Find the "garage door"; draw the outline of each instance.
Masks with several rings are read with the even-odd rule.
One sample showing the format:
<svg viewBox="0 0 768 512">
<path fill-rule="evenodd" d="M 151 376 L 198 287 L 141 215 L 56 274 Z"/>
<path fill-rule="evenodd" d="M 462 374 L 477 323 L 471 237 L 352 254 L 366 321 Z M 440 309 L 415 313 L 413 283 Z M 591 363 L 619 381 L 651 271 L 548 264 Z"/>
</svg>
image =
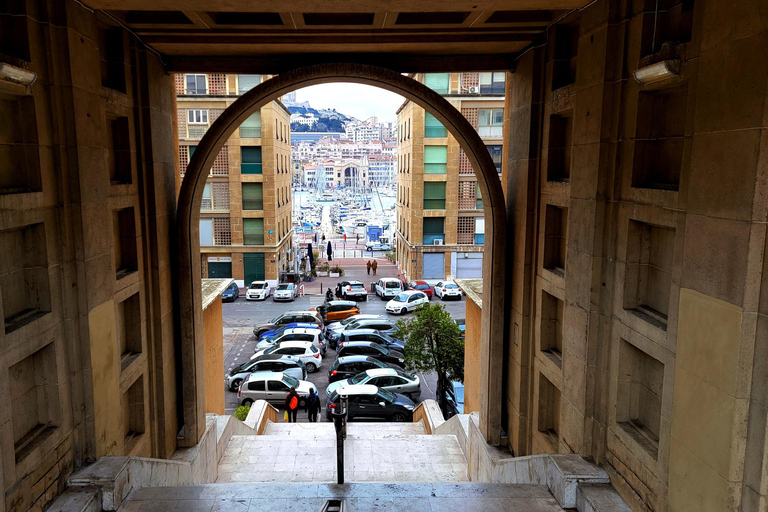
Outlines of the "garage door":
<svg viewBox="0 0 768 512">
<path fill-rule="evenodd" d="M 259 280 L 265 280 L 265 253 L 243 253 L 244 273 L 244 283 L 250 283 Z"/>
<path fill-rule="evenodd" d="M 477 279 L 482 278 L 482 269 L 483 253 L 457 253 L 455 275 L 456 278 L 472 279 Z"/>
<path fill-rule="evenodd" d="M 422 279 L 445 279 L 445 253 L 423 253 L 423 260 Z"/>
<path fill-rule="evenodd" d="M 232 278 L 232 266 L 231 262 L 208 262 L 208 278 Z"/>
</svg>

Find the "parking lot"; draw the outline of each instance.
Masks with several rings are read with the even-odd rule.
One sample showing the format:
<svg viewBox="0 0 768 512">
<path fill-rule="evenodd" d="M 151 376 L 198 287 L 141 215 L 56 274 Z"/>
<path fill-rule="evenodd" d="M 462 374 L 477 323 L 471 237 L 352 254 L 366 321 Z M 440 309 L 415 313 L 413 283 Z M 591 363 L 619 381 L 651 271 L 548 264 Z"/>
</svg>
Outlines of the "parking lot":
<svg viewBox="0 0 768 512">
<path fill-rule="evenodd" d="M 271 297 L 265 301 L 246 301 L 243 295 L 234 302 L 223 304 L 224 339 L 224 359 L 225 373 L 249 359 L 254 352 L 257 341 L 252 331 L 253 325 L 267 321 L 287 310 L 305 310 L 323 303 L 324 297 L 318 294 L 298 298 L 293 302 L 273 302 Z M 317 386 L 323 407 L 325 406 L 325 393 L 328 383 L 328 369 L 335 359 L 335 351 L 329 348 L 318 371 L 308 375 L 308 380 Z M 367 300 L 359 303 L 362 314 L 381 314 L 393 319 L 410 318 L 413 314 L 407 314 L 402 317 L 394 315 L 387 315 L 384 308 L 386 302 L 371 294 Z M 454 319 L 463 319 L 465 315 L 465 299 L 448 301 L 442 301 L 435 297 L 431 303 L 442 303 Z M 421 380 L 422 392 L 420 400 L 424 400 L 435 396 L 436 376 L 432 374 L 426 375 L 418 374 Z M 225 389 L 226 413 L 232 413 L 239 404 L 236 392 Z M 299 414 L 299 422 L 307 422 L 307 414 L 302 410 Z M 325 416 L 321 413 L 319 421 L 325 421 Z"/>
</svg>

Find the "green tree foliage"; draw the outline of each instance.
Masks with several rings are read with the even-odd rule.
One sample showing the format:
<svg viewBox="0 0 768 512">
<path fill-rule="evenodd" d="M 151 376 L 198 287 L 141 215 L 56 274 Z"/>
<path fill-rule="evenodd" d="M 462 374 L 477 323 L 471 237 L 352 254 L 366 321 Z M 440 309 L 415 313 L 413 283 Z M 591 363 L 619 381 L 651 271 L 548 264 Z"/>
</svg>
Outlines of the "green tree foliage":
<svg viewBox="0 0 768 512">
<path fill-rule="evenodd" d="M 244 422 L 248 415 L 250 410 L 250 406 L 239 406 L 234 412 L 233 414 L 237 419 Z"/>
<path fill-rule="evenodd" d="M 438 386 L 441 392 L 438 401 L 442 411 L 446 411 L 446 400 L 445 391 L 451 380 L 464 381 L 464 343 L 458 326 L 441 304 L 426 304 L 416 310 L 412 319 L 407 321 L 403 319 L 398 321 L 398 331 L 395 336 L 405 341 L 404 353 L 406 369 L 426 373 L 434 371 L 438 377 Z"/>
</svg>

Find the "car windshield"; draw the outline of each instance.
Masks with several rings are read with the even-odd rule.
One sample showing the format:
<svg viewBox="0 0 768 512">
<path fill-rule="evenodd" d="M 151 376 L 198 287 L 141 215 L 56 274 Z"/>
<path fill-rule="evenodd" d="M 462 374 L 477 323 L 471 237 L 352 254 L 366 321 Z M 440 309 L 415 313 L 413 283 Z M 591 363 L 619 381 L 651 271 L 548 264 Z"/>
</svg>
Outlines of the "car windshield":
<svg viewBox="0 0 768 512">
<path fill-rule="evenodd" d="M 388 368 L 389 366 L 387 364 L 380 361 L 374 358 L 369 358 L 368 360 L 376 366 L 380 368 Z"/>
<path fill-rule="evenodd" d="M 415 287 L 415 288 L 419 290 L 427 290 L 430 288 L 429 285 L 424 284 L 420 284 Z"/>
<path fill-rule="evenodd" d="M 464 403 L 464 385 L 460 386 L 454 385 L 454 390 L 456 397 L 458 403 Z"/>
<path fill-rule="evenodd" d="M 395 401 L 395 394 L 387 390 L 383 389 L 380 388 L 378 392 L 378 396 L 390 403 Z"/>
<path fill-rule="evenodd" d="M 446 289 L 456 289 L 459 287 L 455 284 L 448 284 L 443 287 Z"/>
<path fill-rule="evenodd" d="M 361 325 L 357 322 L 351 322 L 347 324 L 346 323 L 345 330 L 352 330 L 357 328 Z"/>
<path fill-rule="evenodd" d="M 284 290 L 290 290 L 292 286 L 291 284 L 279 284 L 277 287 L 278 292 L 279 291 Z"/>
<path fill-rule="evenodd" d="M 355 321 L 354 317 L 350 317 L 341 321 L 340 323 L 342 326 L 346 326 L 351 323 Z"/>
<path fill-rule="evenodd" d="M 379 332 L 378 335 L 385 340 L 390 343 L 395 343 L 399 341 L 395 338 L 389 335 Z"/>
<path fill-rule="evenodd" d="M 368 375 L 364 372 L 363 372 L 356 375 L 349 379 L 349 384 L 359 384 L 365 381 L 368 377 Z"/>
<path fill-rule="evenodd" d="M 286 315 L 282 314 L 271 319 L 269 323 L 274 324 L 278 323 L 278 322 Z"/>
<path fill-rule="evenodd" d="M 396 370 L 397 374 L 403 377 L 412 381 L 416 379 L 415 375 L 411 374 L 401 370 Z"/>
<path fill-rule="evenodd" d="M 251 289 L 262 289 L 264 288 L 266 283 L 264 283 L 253 282 L 250 286 Z"/>
<path fill-rule="evenodd" d="M 292 377 L 288 375 L 283 375 L 283 382 L 290 387 L 294 387 L 298 388 L 299 384 L 299 381 L 293 377 Z"/>
<path fill-rule="evenodd" d="M 398 294 L 393 300 L 396 302 L 407 302 L 408 299 L 410 295 L 409 294 L 401 293 L 402 294 Z"/>
<path fill-rule="evenodd" d="M 383 355 L 387 355 L 389 354 L 389 350 L 386 348 L 378 344 L 379 343 L 372 342 L 371 345 L 373 347 L 380 351 Z"/>
<path fill-rule="evenodd" d="M 400 288 L 399 283 L 392 281 L 388 282 L 386 282 L 385 287 L 388 288 Z"/>
</svg>

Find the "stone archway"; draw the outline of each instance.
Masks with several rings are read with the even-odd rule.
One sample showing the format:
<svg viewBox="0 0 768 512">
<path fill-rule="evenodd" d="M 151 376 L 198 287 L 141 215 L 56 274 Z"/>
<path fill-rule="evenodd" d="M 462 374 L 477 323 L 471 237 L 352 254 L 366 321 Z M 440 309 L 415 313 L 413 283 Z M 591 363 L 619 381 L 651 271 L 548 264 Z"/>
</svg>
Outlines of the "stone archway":
<svg viewBox="0 0 768 512">
<path fill-rule="evenodd" d="M 228 107 L 209 129 L 199 144 L 187 168 L 181 188 L 177 213 L 178 231 L 178 300 L 181 349 L 182 389 L 196 389 L 194 396 L 183 400 L 183 437 L 179 440 L 180 446 L 193 446 L 199 441 L 205 429 L 204 387 L 201 280 L 199 230 L 200 207 L 207 174 L 220 150 L 237 128 L 252 114 L 268 103 L 293 90 L 322 83 L 349 82 L 370 85 L 394 92 L 414 102 L 436 117 L 457 140 L 474 168 L 479 171 L 478 180 L 483 198 L 486 230 L 492 236 L 486 237 L 483 276 L 493 276 L 483 288 L 482 333 L 482 365 L 480 426 L 488 444 L 499 444 L 501 433 L 503 347 L 505 342 L 505 286 L 507 270 L 505 259 L 507 233 L 505 200 L 495 165 L 481 138 L 461 113 L 440 95 L 413 79 L 384 68 L 357 64 L 333 63 L 304 67 L 280 75 L 264 82 L 249 91 Z"/>
</svg>

